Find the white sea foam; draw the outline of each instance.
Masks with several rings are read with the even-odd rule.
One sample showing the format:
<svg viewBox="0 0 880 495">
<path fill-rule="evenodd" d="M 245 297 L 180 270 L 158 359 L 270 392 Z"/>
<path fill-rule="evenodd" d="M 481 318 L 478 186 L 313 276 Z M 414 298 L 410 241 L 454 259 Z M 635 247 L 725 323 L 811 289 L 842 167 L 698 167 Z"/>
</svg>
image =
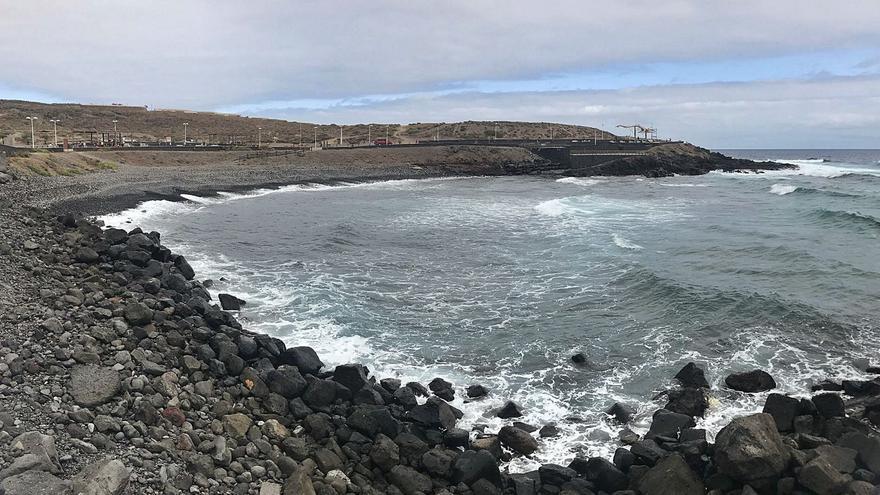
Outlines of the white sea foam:
<svg viewBox="0 0 880 495">
<path fill-rule="evenodd" d="M 784 184 L 773 184 L 770 188 L 770 192 L 774 194 L 782 196 L 795 192 L 798 188 L 797 186 Z"/>
<path fill-rule="evenodd" d="M 295 184 L 274 188 L 262 188 L 242 193 L 237 193 L 221 191 L 212 196 L 201 196 L 181 193 L 180 198 L 184 201 L 156 200 L 145 201 L 132 208 L 119 212 L 97 217 L 107 226 L 118 227 L 129 229 L 138 226 L 144 228 L 146 224 L 154 222 L 163 217 L 179 215 L 198 210 L 200 206 L 210 205 L 260 197 L 272 194 L 298 192 L 319 192 L 350 189 L 355 188 L 383 188 L 406 189 L 427 182 L 432 182 L 470 179 L 474 177 L 443 177 L 439 178 L 413 179 L 403 179 L 356 183 L 347 183 L 343 182 L 333 185 L 309 183 L 305 184 Z"/>
<path fill-rule="evenodd" d="M 867 175 L 880 177 L 880 169 L 841 165 L 831 165 L 824 161 L 811 159 L 807 160 L 799 160 L 789 159 L 787 160 L 771 160 L 780 163 L 796 165 L 797 169 L 768 170 L 761 173 L 730 173 L 719 171 L 709 172 L 712 174 L 735 178 L 777 178 L 785 176 L 808 176 L 828 178 L 835 178 L 850 174 Z"/>
<path fill-rule="evenodd" d="M 709 187 L 709 185 L 707 184 L 683 183 L 669 183 L 659 182 L 658 185 L 665 187 Z"/>
<path fill-rule="evenodd" d="M 561 183 L 577 185 L 584 186 L 589 186 L 594 185 L 600 183 L 600 180 L 596 179 L 575 177 L 567 177 L 565 178 L 557 179 L 556 182 Z"/>
<path fill-rule="evenodd" d="M 619 234 L 615 232 L 612 237 L 614 244 L 621 248 L 625 249 L 634 250 L 639 250 L 643 249 L 643 247 L 628 240 Z"/>
<path fill-rule="evenodd" d="M 554 199 L 539 203 L 535 208 L 535 210 L 544 215 L 552 217 L 558 217 L 571 210 L 563 201 L 563 199 Z"/>
</svg>

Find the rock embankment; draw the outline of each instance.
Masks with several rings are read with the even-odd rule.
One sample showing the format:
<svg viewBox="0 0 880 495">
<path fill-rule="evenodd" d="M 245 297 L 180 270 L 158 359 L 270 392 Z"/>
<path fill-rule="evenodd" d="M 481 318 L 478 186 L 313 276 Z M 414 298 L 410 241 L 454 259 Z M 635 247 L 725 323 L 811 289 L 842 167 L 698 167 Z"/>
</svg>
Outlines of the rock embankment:
<svg viewBox="0 0 880 495">
<path fill-rule="evenodd" d="M 643 155 L 622 157 L 593 167 L 574 169 L 565 173 L 575 176 L 616 176 L 639 175 L 650 177 L 666 177 L 676 175 L 701 175 L 717 170 L 734 173 L 750 172 L 759 173 L 768 170 L 795 169 L 795 165 L 767 161 L 759 162 L 750 160 L 733 158 L 723 154 L 688 144 L 674 143 L 654 147 Z"/>
<path fill-rule="evenodd" d="M 873 426 L 880 422 L 880 381 L 825 383 L 857 398 L 845 401 L 839 393 L 824 391 L 807 400 L 771 393 L 763 413 L 735 419 L 710 443 L 694 420 L 705 413 L 711 392 L 703 370 L 691 363 L 677 375 L 682 387 L 668 392 L 668 405 L 655 413 L 649 432 L 642 437 L 625 429 L 613 460 L 577 457 L 566 466 L 548 464 L 531 473 L 509 474 L 498 467 L 513 456 L 528 456 L 541 449 L 542 437 L 555 435 L 553 425 L 529 425 L 516 421 L 522 411 L 511 401 L 495 413 L 508 422 L 498 433 L 460 429 L 461 412 L 447 402 L 460 393 L 477 400 L 493 392 L 475 384 L 453 384 L 438 378 L 426 385 L 372 376 L 364 365 L 353 363 L 329 368 L 313 350 L 247 331 L 231 313 L 220 308 L 187 261 L 162 245 L 159 233 L 102 228 L 75 216 L 50 217 L 44 211 L 7 207 L 0 212 L 0 332 L 0 487 L 6 495 L 42 493 L 138 494 L 219 493 L 272 495 L 417 494 L 640 494 L 871 493 L 880 479 L 880 438 Z M 754 391 L 776 386 L 762 371 L 730 376 L 727 385 Z M 616 403 L 602 421 L 631 421 L 633 409 Z"/>
</svg>

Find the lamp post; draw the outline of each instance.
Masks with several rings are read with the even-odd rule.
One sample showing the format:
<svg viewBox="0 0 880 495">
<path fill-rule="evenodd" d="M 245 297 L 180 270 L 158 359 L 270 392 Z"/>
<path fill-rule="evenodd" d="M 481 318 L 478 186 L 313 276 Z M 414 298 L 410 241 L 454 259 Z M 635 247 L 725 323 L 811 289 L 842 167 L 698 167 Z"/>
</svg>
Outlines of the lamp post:
<svg viewBox="0 0 880 495">
<path fill-rule="evenodd" d="M 54 144 L 57 148 L 58 145 L 57 132 L 57 124 L 61 121 L 57 119 L 49 119 L 51 120 L 49 121 L 53 123 Z"/>
<path fill-rule="evenodd" d="M 261 127 L 258 127 L 258 148 L 261 148 Z"/>
<path fill-rule="evenodd" d="M 32 137 L 31 141 L 32 145 L 32 149 L 35 149 L 35 140 L 34 121 L 39 119 L 36 118 L 38 117 L 26 117 L 26 119 L 30 121 L 31 125 L 31 131 Z"/>
<path fill-rule="evenodd" d="M 318 149 L 317 142 L 317 132 L 318 126 L 314 126 L 314 145 L 313 150 L 317 150 Z"/>
<path fill-rule="evenodd" d="M 342 147 L 343 141 L 343 129 L 341 124 L 340 126 L 340 133 L 339 142 L 339 146 Z"/>
<path fill-rule="evenodd" d="M 117 127 L 118 119 L 111 120 L 113 121 L 114 127 L 114 144 L 115 146 L 119 146 L 118 132 Z"/>
<path fill-rule="evenodd" d="M 186 146 L 187 140 L 187 128 L 189 124 L 187 123 L 183 123 L 184 129 L 184 138 L 183 142 L 184 146 Z"/>
<path fill-rule="evenodd" d="M 494 126 L 494 140 L 497 140 L 498 136 L 498 126 L 497 121 Z"/>
<path fill-rule="evenodd" d="M 371 135 L 371 130 L 372 124 L 369 124 L 368 127 L 368 144 L 369 146 L 372 142 Z"/>
<path fill-rule="evenodd" d="M 385 128 L 385 144 L 387 145 L 389 144 L 388 139 L 388 125 L 386 125 Z"/>
</svg>

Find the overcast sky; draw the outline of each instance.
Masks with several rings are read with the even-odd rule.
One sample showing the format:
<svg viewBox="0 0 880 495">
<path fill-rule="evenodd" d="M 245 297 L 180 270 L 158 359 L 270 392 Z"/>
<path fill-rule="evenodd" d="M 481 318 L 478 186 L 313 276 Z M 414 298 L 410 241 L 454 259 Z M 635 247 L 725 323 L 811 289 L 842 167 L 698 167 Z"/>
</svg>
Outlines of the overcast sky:
<svg viewBox="0 0 880 495">
<path fill-rule="evenodd" d="M 482 0 L 318 1 L 202 0 L 173 1 L 81 0 L 73 2 L 0 0 L 0 97 L 54 102 L 117 103 L 228 112 L 327 123 L 483 120 L 536 120 L 603 126 L 637 122 L 657 127 L 661 136 L 679 138 L 712 147 L 880 147 L 880 1 L 850 0 L 833 3 L 817 0 L 672 0 L 556 1 Z"/>
</svg>

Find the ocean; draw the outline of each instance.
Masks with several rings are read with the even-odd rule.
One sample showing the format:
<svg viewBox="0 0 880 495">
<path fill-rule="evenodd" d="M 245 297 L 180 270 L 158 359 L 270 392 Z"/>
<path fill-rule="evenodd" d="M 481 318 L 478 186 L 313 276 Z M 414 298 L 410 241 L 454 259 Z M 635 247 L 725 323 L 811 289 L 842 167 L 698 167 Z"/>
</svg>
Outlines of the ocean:
<svg viewBox="0 0 880 495">
<path fill-rule="evenodd" d="M 514 459 L 507 468 L 522 472 L 547 462 L 565 464 L 577 454 L 612 456 L 620 427 L 602 413 L 617 400 L 638 408 L 633 430 L 646 431 L 652 413 L 666 402 L 655 395 L 674 385 L 673 375 L 690 360 L 704 366 L 713 389 L 709 412 L 700 423 L 712 436 L 734 416 L 760 410 L 766 394 L 743 394 L 723 388 L 728 373 L 759 368 L 773 374 L 781 392 L 806 397 L 812 383 L 827 378 L 867 378 L 854 363 L 860 358 L 878 359 L 876 348 L 880 331 L 880 150 L 732 150 L 725 153 L 746 158 L 779 160 L 799 165 L 799 170 L 652 179 L 637 177 L 592 178 L 492 177 L 392 181 L 362 184 L 302 185 L 211 197 L 187 196 L 183 202 L 152 201 L 102 219 L 110 225 L 161 231 L 163 243 L 188 257 L 201 279 L 214 279 L 213 293 L 230 292 L 248 301 L 240 317 L 247 328 L 277 336 L 290 345 L 312 345 L 328 366 L 352 362 L 365 363 L 374 375 L 426 382 L 439 375 L 458 386 L 454 405 L 465 411 L 464 427 L 482 425 L 495 432 L 503 423 L 488 412 L 509 399 L 523 406 L 523 421 L 537 426 L 555 422 L 563 434 L 543 441 L 534 457 Z M 463 387 L 477 382 L 492 390 L 488 399 L 465 403 Z M 588 357 L 587 365 L 577 366 L 569 358 L 580 351 Z"/>
</svg>

